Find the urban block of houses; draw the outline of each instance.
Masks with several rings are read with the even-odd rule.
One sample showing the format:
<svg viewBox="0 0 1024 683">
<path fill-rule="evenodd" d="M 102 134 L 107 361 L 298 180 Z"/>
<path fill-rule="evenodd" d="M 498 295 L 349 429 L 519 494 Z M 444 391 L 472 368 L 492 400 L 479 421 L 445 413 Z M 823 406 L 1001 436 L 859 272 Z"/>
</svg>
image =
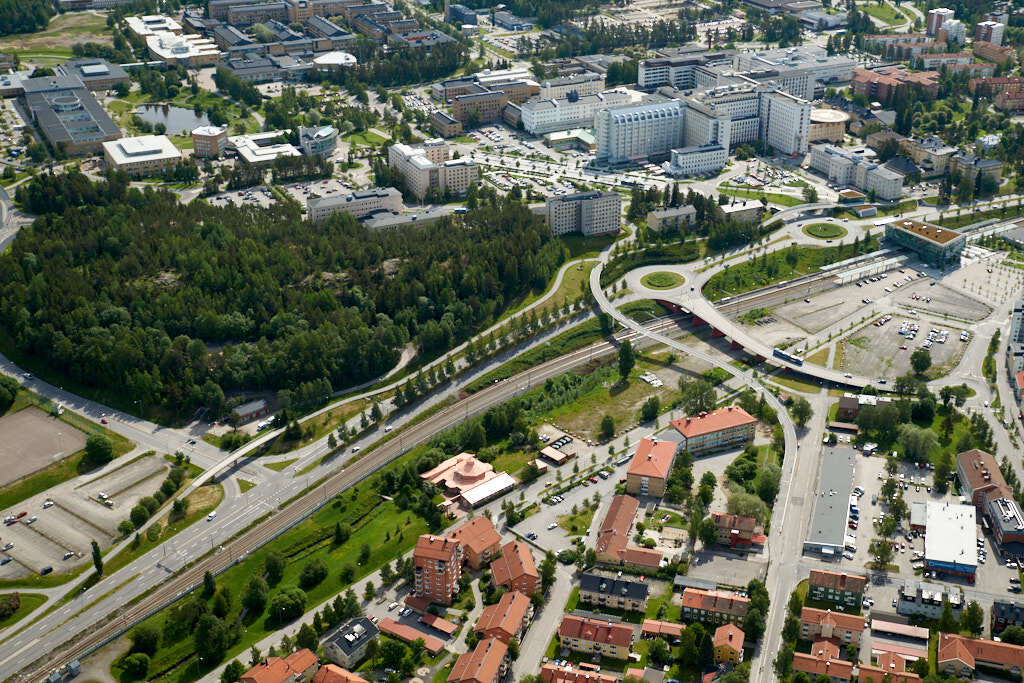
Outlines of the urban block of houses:
<svg viewBox="0 0 1024 683">
<path fill-rule="evenodd" d="M 672 420 L 671 424 L 682 437 L 679 449 L 688 451 L 695 456 L 725 449 L 742 447 L 753 439 L 757 420 L 740 407 L 735 405 L 731 405 L 708 412 L 702 412 L 697 415 Z"/>
<path fill-rule="evenodd" d="M 617 495 L 613 499 L 605 518 L 602 520 L 595 548 L 598 561 L 606 564 L 633 566 L 650 569 L 657 569 L 661 566 L 662 553 L 629 544 L 630 534 L 639 505 L 637 499 L 627 495 Z"/>
<path fill-rule="evenodd" d="M 681 637 L 683 629 L 686 628 L 681 624 L 650 619 L 646 619 L 642 622 L 641 629 L 641 638 L 650 639 L 661 637 L 670 643 Z"/>
<path fill-rule="evenodd" d="M 375 624 L 368 618 L 363 615 L 352 619 L 341 627 L 323 642 L 323 650 L 325 657 L 338 666 L 350 669 L 358 665 L 365 657 L 368 644 L 378 636 L 379 630 Z"/>
<path fill-rule="evenodd" d="M 497 683 L 503 679 L 508 669 L 510 658 L 507 645 L 498 639 L 490 638 L 478 642 L 476 646 L 472 651 L 462 654 L 454 663 L 447 679 L 451 683 Z"/>
<path fill-rule="evenodd" d="M 716 590 L 710 590 L 688 587 L 682 593 L 682 617 L 688 621 L 700 621 L 713 624 L 740 623 L 746 616 L 749 609 L 750 600 L 736 592 Z"/>
<path fill-rule="evenodd" d="M 634 636 L 634 628 L 627 624 L 610 622 L 605 620 L 566 615 L 563 618 L 558 630 L 559 641 L 562 646 L 574 651 L 600 655 L 625 660 L 629 655 Z"/>
<path fill-rule="evenodd" d="M 1014 601 L 996 599 L 990 609 L 990 630 L 993 635 L 997 635 L 1009 626 L 1020 626 L 1024 625 L 1024 604 Z"/>
<path fill-rule="evenodd" d="M 311 680 L 319 667 L 319 661 L 315 653 L 305 648 L 290 654 L 283 658 L 279 657 L 268 657 L 254 666 L 240 677 L 240 683 L 300 683 Z"/>
<path fill-rule="evenodd" d="M 809 574 L 809 579 L 807 595 L 809 599 L 856 607 L 861 604 L 866 584 L 866 577 L 859 575 L 824 570 L 812 569 Z"/>
<path fill-rule="evenodd" d="M 389 617 L 385 617 L 379 622 L 378 626 L 381 632 L 407 643 L 412 643 L 418 639 L 423 640 L 426 651 L 432 654 L 436 654 L 445 648 L 445 643 L 439 638 L 426 634 L 420 630 L 404 624 L 395 621 Z"/>
<path fill-rule="evenodd" d="M 844 645 L 854 645 L 859 646 L 862 635 L 866 625 L 863 617 L 830 610 L 823 610 L 804 606 L 801 611 L 800 619 L 801 627 L 801 638 L 805 640 L 833 640 Z"/>
<path fill-rule="evenodd" d="M 462 547 L 460 543 L 447 537 L 425 534 L 419 537 L 413 553 L 414 569 L 414 592 L 416 597 L 427 601 L 446 605 L 450 605 L 454 595 L 458 594 L 463 560 Z"/>
<path fill-rule="evenodd" d="M 667 479 L 671 471 L 677 447 L 675 442 L 648 438 L 643 438 L 639 442 L 635 453 L 629 465 L 626 476 L 626 492 L 631 495 L 648 495 L 659 497 L 664 495 Z"/>
<path fill-rule="evenodd" d="M 812 644 L 811 653 L 794 652 L 793 665 L 793 670 L 806 673 L 812 680 L 816 680 L 818 676 L 825 676 L 835 683 L 845 683 L 851 680 L 853 669 L 852 662 L 839 659 L 839 646 L 826 640 L 822 640 Z"/>
<path fill-rule="evenodd" d="M 540 676 L 545 683 L 615 683 L 620 679 L 616 675 L 601 673 L 599 666 L 585 662 L 581 662 L 575 665 L 570 661 L 558 664 L 550 663 L 544 664 L 541 668 Z"/>
<path fill-rule="evenodd" d="M 539 575 L 529 545 L 520 541 L 511 541 L 501 547 L 501 553 L 498 558 L 492 560 L 490 567 L 492 575 L 492 579 L 496 585 L 505 587 L 512 591 L 517 591 L 530 597 L 538 589 L 539 581 Z"/>
<path fill-rule="evenodd" d="M 646 610 L 649 588 L 648 583 L 621 578 L 609 577 L 592 573 L 584 573 L 579 578 L 579 601 L 582 603 L 635 612 L 642 612 Z"/>
<path fill-rule="evenodd" d="M 365 679 L 341 667 L 331 663 L 321 666 L 313 678 L 313 683 L 368 683 Z"/>
<path fill-rule="evenodd" d="M 864 683 L 909 683 L 913 683 L 920 680 L 920 676 L 912 672 L 906 672 L 907 660 L 898 653 L 890 652 L 880 652 L 875 665 L 863 665 L 859 666 L 858 681 Z"/>
</svg>

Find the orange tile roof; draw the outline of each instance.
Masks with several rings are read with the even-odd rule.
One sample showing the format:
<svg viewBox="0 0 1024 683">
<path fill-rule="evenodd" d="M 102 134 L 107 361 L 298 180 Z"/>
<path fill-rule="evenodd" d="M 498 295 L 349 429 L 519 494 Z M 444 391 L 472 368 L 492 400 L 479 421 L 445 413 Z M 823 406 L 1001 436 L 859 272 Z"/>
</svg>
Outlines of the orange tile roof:
<svg viewBox="0 0 1024 683">
<path fill-rule="evenodd" d="M 475 553 L 481 553 L 485 550 L 500 543 L 501 539 L 492 522 L 484 516 L 474 517 L 474 518 L 448 534 L 448 537 L 465 545 Z"/>
<path fill-rule="evenodd" d="M 877 658 L 877 666 L 883 669 L 901 672 L 906 671 L 906 659 L 902 656 L 894 652 L 881 652 Z"/>
<path fill-rule="evenodd" d="M 713 638 L 713 647 L 728 646 L 737 651 L 742 651 L 745 634 L 743 630 L 733 624 L 725 624 L 716 628 Z"/>
<path fill-rule="evenodd" d="M 317 664 L 319 661 L 316 654 L 307 648 L 303 648 L 292 653 L 285 658 L 285 662 L 294 672 L 304 672 L 311 667 Z"/>
<path fill-rule="evenodd" d="M 655 441 L 645 437 L 638 443 L 637 448 L 627 471 L 627 475 L 664 479 L 667 478 L 675 455 L 677 444 L 670 441 Z"/>
<path fill-rule="evenodd" d="M 539 579 L 539 574 L 535 565 L 531 550 L 527 544 L 519 541 L 512 541 L 502 546 L 500 556 L 491 562 L 490 566 L 493 579 L 496 585 L 508 585 L 524 576 Z"/>
<path fill-rule="evenodd" d="M 940 637 L 938 648 L 938 663 L 955 659 L 960 659 L 974 669 L 976 662 L 1000 666 L 1010 667 L 1015 666 L 1024 669 L 1024 646 L 982 639 L 966 638 L 958 635 L 942 633 Z"/>
<path fill-rule="evenodd" d="M 660 551 L 630 545 L 623 549 L 619 555 L 620 559 L 626 564 L 655 569 L 659 568 L 664 554 Z"/>
<path fill-rule="evenodd" d="M 473 651 L 465 653 L 458 658 L 452 668 L 447 680 L 452 683 L 492 683 L 497 678 L 508 649 L 506 644 L 495 638 L 490 638 L 477 643 Z"/>
<path fill-rule="evenodd" d="M 540 673 L 541 678 L 547 683 L 614 683 L 618 680 L 618 676 L 574 668 L 570 665 L 566 666 L 560 666 L 550 663 L 542 666 Z"/>
<path fill-rule="evenodd" d="M 427 534 L 422 534 L 418 540 L 414 552 L 414 558 L 452 561 L 458 549 L 458 543 L 448 538 L 444 537 Z"/>
<path fill-rule="evenodd" d="M 741 617 L 745 617 L 749 608 L 749 598 L 742 597 L 739 593 L 713 590 L 706 590 L 688 587 L 684 589 L 682 600 L 682 607 Z"/>
<path fill-rule="evenodd" d="M 671 421 L 671 425 L 683 436 L 690 438 L 719 431 L 730 428 L 758 422 L 758 421 L 739 406 L 728 406 L 712 411 Z"/>
<path fill-rule="evenodd" d="M 921 680 L 917 674 L 903 671 L 888 670 L 881 667 L 870 665 L 860 665 L 858 679 L 859 683 L 882 683 L 887 680 L 890 683 L 912 683 Z"/>
<path fill-rule="evenodd" d="M 649 634 L 657 636 L 662 635 L 677 637 L 681 636 L 682 632 L 685 627 L 685 625 L 668 622 L 649 619 L 645 619 L 642 624 L 641 632 L 645 635 Z"/>
<path fill-rule="evenodd" d="M 1024 388 L 1024 370 L 1023 370 L 1015 374 L 1016 386 L 1019 390 L 1020 389 Z"/>
<path fill-rule="evenodd" d="M 608 511 L 601 524 L 596 546 L 597 553 L 616 553 L 622 551 L 628 542 L 628 535 L 639 505 L 637 499 L 627 495 L 617 495 L 613 499 Z"/>
<path fill-rule="evenodd" d="M 809 574 L 809 585 L 814 586 L 820 586 L 836 590 L 857 592 L 863 594 L 867 580 L 864 576 L 830 571 L 824 570 L 812 569 Z"/>
<path fill-rule="evenodd" d="M 624 679 L 632 676 L 643 680 L 645 671 L 643 668 L 635 667 L 629 667 L 624 672 Z"/>
<path fill-rule="evenodd" d="M 812 678 L 818 675 L 824 675 L 842 680 L 850 680 L 854 664 L 848 661 L 838 659 L 839 648 L 833 644 L 826 641 L 820 641 L 813 644 L 810 653 L 794 653 L 793 669 L 810 674 Z"/>
<path fill-rule="evenodd" d="M 801 611 L 800 619 L 801 623 L 821 625 L 829 625 L 851 631 L 862 632 L 866 626 L 863 616 L 851 615 L 840 612 L 835 612 L 831 610 L 823 610 L 815 608 L 803 607 Z"/>
<path fill-rule="evenodd" d="M 484 608 L 474 630 L 478 633 L 486 632 L 492 629 L 498 629 L 510 639 L 516 635 L 520 629 L 530 607 L 530 599 L 525 595 L 517 591 L 511 591 L 503 595 L 497 603 Z"/>
<path fill-rule="evenodd" d="M 240 678 L 241 683 L 282 683 L 294 673 L 282 658 L 276 657 L 268 657 L 245 673 Z"/>
<path fill-rule="evenodd" d="M 420 630 L 407 625 L 396 622 L 389 617 L 385 617 L 378 625 L 380 631 L 404 641 L 410 643 L 419 638 L 423 640 L 426 648 L 431 654 L 435 654 L 444 648 L 444 643 L 441 639 L 431 636 Z"/>
<path fill-rule="evenodd" d="M 976 448 L 957 454 L 959 469 L 963 471 L 972 490 L 999 489 L 1007 498 L 1012 496 L 994 456 Z"/>
<path fill-rule="evenodd" d="M 419 621 L 425 625 L 440 631 L 450 636 L 456 632 L 459 627 L 455 624 L 436 615 L 430 614 L 425 614 L 420 617 Z"/>
<path fill-rule="evenodd" d="M 712 512 L 711 515 L 717 527 L 723 529 L 736 530 L 753 534 L 762 530 L 757 523 L 757 520 L 754 518 L 719 512 Z"/>
<path fill-rule="evenodd" d="M 619 623 L 615 623 L 594 619 L 565 615 L 559 627 L 558 633 L 559 637 L 576 638 L 589 642 L 604 643 L 625 647 L 630 647 L 634 632 L 632 627 Z"/>
<path fill-rule="evenodd" d="M 320 668 L 315 675 L 313 679 L 313 683 L 367 683 L 367 681 L 359 676 L 332 663 L 328 663 Z"/>
</svg>

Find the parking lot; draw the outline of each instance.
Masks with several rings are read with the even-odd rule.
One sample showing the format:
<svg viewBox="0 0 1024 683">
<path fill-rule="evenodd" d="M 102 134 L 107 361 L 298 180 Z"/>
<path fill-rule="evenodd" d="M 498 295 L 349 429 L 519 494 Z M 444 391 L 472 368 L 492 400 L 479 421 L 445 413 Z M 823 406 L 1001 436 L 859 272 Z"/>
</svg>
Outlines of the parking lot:
<svg viewBox="0 0 1024 683">
<path fill-rule="evenodd" d="M 0 418 L 0 485 L 5 485 L 51 465 L 84 448 L 87 435 L 59 419 L 51 417 L 38 408 L 28 407 Z"/>
<path fill-rule="evenodd" d="M 879 315 L 863 326 L 849 333 L 841 342 L 842 354 L 840 369 L 847 372 L 865 376 L 892 379 L 911 371 L 910 356 L 918 348 L 926 348 L 931 354 L 933 368 L 940 368 L 943 374 L 955 367 L 970 341 L 961 341 L 963 329 L 919 317 Z"/>
<path fill-rule="evenodd" d="M 255 187 L 243 190 L 231 191 L 208 197 L 207 200 L 212 206 L 225 206 L 232 204 L 239 206 L 246 206 L 266 208 L 277 202 L 269 190 L 263 187 Z"/>
<path fill-rule="evenodd" d="M 118 524 L 129 517 L 129 511 L 145 496 L 152 495 L 159 487 L 170 466 L 160 455 L 149 455 L 119 464 L 117 460 L 103 473 L 85 475 L 56 486 L 17 505 L 15 509 L 1 511 L 4 518 L 21 515 L 11 524 L 0 529 L 0 541 L 3 545 L 12 544 L 0 560 L 0 579 L 19 578 L 31 573 L 38 573 L 45 567 L 52 567 L 54 572 L 67 571 L 90 560 L 90 542 L 95 539 L 103 549 L 116 539 Z"/>
</svg>

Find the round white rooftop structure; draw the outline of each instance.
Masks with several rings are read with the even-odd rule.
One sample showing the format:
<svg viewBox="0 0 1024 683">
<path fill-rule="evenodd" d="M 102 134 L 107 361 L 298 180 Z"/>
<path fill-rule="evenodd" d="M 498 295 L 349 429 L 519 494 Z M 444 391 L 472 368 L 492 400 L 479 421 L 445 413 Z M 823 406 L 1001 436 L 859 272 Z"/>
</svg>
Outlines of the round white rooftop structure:
<svg viewBox="0 0 1024 683">
<path fill-rule="evenodd" d="M 811 123 L 844 123 L 850 119 L 849 115 L 842 111 L 836 109 L 822 108 L 816 108 L 811 111 L 810 119 Z"/>
<path fill-rule="evenodd" d="M 357 64 L 357 58 L 353 55 L 349 53 L 340 51 L 332 51 L 314 58 L 313 63 L 317 66 L 326 67 L 343 66 L 341 67 L 353 66 Z"/>
</svg>

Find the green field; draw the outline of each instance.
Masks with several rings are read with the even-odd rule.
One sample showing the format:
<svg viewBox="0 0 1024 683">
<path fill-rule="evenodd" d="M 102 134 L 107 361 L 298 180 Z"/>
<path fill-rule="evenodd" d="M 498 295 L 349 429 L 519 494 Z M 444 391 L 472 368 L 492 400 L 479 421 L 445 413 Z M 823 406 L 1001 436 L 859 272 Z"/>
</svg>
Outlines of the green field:
<svg viewBox="0 0 1024 683">
<path fill-rule="evenodd" d="M 47 601 L 46 595 L 33 593 L 19 593 L 20 601 L 20 605 L 19 609 L 5 619 L 0 620 L 0 629 L 5 629 L 15 624 L 38 608 Z"/>
<path fill-rule="evenodd" d="M 41 61 L 62 61 L 72 56 L 71 47 L 74 43 L 88 42 L 111 43 L 111 31 L 107 28 L 105 16 L 84 12 L 70 12 L 54 16 L 45 30 L 34 33 L 8 35 L 0 39 L 0 52 L 13 52 L 19 55 L 22 61 L 28 60 Z"/>
<path fill-rule="evenodd" d="M 897 25 L 905 23 L 907 19 L 903 14 L 887 4 L 883 4 L 879 5 L 874 2 L 863 3 L 857 6 L 871 16 L 889 25 Z"/>
<path fill-rule="evenodd" d="M 373 147 L 379 146 L 387 141 L 385 138 L 369 130 L 351 134 L 342 139 L 354 146 Z"/>
<path fill-rule="evenodd" d="M 659 271 L 645 275 L 641 279 L 641 285 L 651 289 L 673 289 L 685 283 L 684 277 L 676 273 L 665 271 Z"/>
<path fill-rule="evenodd" d="M 760 199 L 763 197 L 770 203 L 782 205 L 788 207 L 796 206 L 807 203 L 801 198 L 775 193 L 766 193 L 756 190 L 735 189 L 727 188 L 720 188 L 719 191 L 722 195 L 748 199 Z"/>
<path fill-rule="evenodd" d="M 815 223 L 807 225 L 802 228 L 802 232 L 807 235 L 818 239 L 832 239 L 844 237 L 847 233 L 846 229 L 839 225 L 831 223 Z"/>
</svg>

